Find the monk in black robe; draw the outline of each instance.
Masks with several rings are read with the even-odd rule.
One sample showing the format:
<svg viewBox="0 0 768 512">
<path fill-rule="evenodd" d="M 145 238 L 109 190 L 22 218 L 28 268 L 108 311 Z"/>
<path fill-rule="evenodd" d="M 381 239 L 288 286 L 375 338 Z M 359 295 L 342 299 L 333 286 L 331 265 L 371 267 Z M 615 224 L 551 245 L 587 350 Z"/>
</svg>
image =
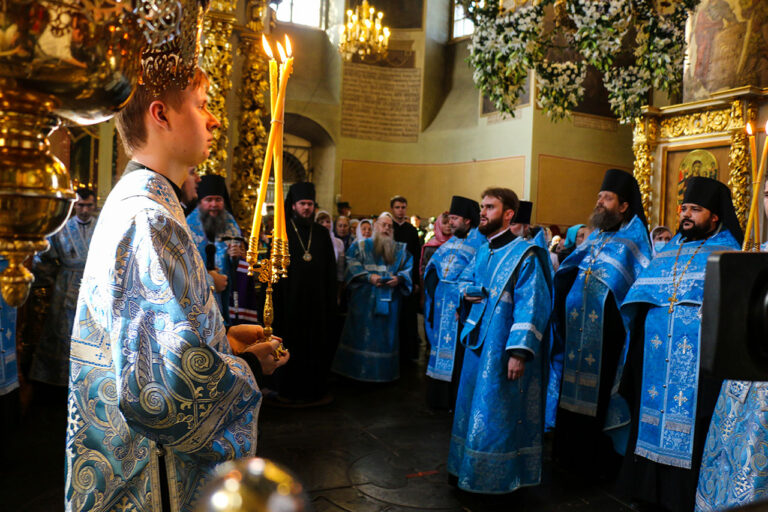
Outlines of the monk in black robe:
<svg viewBox="0 0 768 512">
<path fill-rule="evenodd" d="M 274 385 L 278 394 L 277 402 L 293 405 L 320 405 L 331 400 L 327 388 L 328 376 L 338 340 L 333 334 L 336 315 L 336 261 L 333 247 L 328 230 L 314 222 L 315 206 L 315 189 L 313 183 L 296 183 L 290 187 L 286 202 L 286 226 L 291 261 L 287 277 L 280 280 L 275 287 L 275 314 L 274 329 L 275 335 L 282 337 L 284 346 L 291 352 L 291 362 L 275 373 Z"/>
</svg>

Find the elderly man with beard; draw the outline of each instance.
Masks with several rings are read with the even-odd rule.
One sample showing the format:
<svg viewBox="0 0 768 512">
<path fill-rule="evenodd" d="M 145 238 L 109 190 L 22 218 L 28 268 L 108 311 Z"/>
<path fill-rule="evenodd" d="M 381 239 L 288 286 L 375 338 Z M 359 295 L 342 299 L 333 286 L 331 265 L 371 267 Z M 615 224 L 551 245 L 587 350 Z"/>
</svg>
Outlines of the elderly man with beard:
<svg viewBox="0 0 768 512">
<path fill-rule="evenodd" d="M 706 264 L 709 255 L 716 251 L 740 250 L 742 234 L 728 187 L 719 181 L 702 177 L 693 177 L 686 180 L 678 233 L 655 257 L 649 267 L 640 274 L 627 295 L 621 308 L 630 332 L 630 343 L 621 391 L 632 405 L 632 419 L 628 445 L 621 476 L 623 487 L 634 499 L 651 504 L 662 510 L 680 512 L 693 510 L 704 442 L 721 382 L 699 372 L 701 312 Z M 728 463 L 715 457 L 702 469 L 699 506 L 704 510 L 713 510 L 724 506 L 716 486 L 730 477 Z M 726 381 L 723 393 L 743 400 L 748 388 L 747 383 Z M 740 440 L 737 444 L 747 444 L 754 434 L 740 435 L 731 415 L 727 413 L 726 429 Z M 737 485 L 740 495 L 750 485 L 749 478 L 742 475 Z"/>
<path fill-rule="evenodd" d="M 553 360 L 560 359 L 564 362 L 554 441 L 555 456 L 570 469 L 582 471 L 599 478 L 614 476 L 621 462 L 616 450 L 624 452 L 619 439 L 615 449 L 610 436 L 604 433 L 629 423 L 626 406 L 609 415 L 609 406 L 626 335 L 619 308 L 626 294 L 641 271 L 650 264 L 651 248 L 638 184 L 631 174 L 621 170 L 611 169 L 606 172 L 590 222 L 596 230 L 563 261 L 555 275 Z"/>
<path fill-rule="evenodd" d="M 205 175 L 200 180 L 197 192 L 200 204 L 187 217 L 187 222 L 194 236 L 198 250 L 213 280 L 217 300 L 226 325 L 230 325 L 229 307 L 232 290 L 232 277 L 239 261 L 245 254 L 242 243 L 233 239 L 242 239 L 241 231 L 230 211 L 229 197 L 224 178 L 216 175 Z"/>
<path fill-rule="evenodd" d="M 275 317 L 273 327 L 291 353 L 291 364 L 281 368 L 275 375 L 276 403 L 300 408 L 327 404 L 333 398 L 328 394 L 327 383 L 337 340 L 334 327 L 336 313 L 337 267 L 333 244 L 328 230 L 314 221 L 316 210 L 314 183 L 305 182 L 291 184 L 285 203 L 285 210 L 290 213 L 286 220 L 289 250 L 291 262 L 286 278 L 280 280 L 275 287 Z"/>
<path fill-rule="evenodd" d="M 412 274 L 413 260 L 404 243 L 393 241 L 393 218 L 388 212 L 384 212 L 378 218 L 374 226 L 374 238 L 356 241 L 347 252 L 346 284 L 350 292 L 349 310 L 333 367 L 334 372 L 356 380 L 374 382 L 387 382 L 399 378 L 399 319 L 402 299 L 413 291 Z"/>
<path fill-rule="evenodd" d="M 458 488 L 471 492 L 490 494 L 508 493 L 525 486 L 539 485 L 541 478 L 543 444 L 545 372 L 547 347 L 541 342 L 551 314 L 551 276 L 548 266 L 548 254 L 544 249 L 512 233 L 508 228 L 518 206 L 518 198 L 512 190 L 504 188 L 489 188 L 482 195 L 479 230 L 489 241 L 478 248 L 474 258 L 458 278 L 463 301 L 472 305 L 459 337 L 465 349 L 451 437 L 447 469 L 457 480 Z"/>
</svg>

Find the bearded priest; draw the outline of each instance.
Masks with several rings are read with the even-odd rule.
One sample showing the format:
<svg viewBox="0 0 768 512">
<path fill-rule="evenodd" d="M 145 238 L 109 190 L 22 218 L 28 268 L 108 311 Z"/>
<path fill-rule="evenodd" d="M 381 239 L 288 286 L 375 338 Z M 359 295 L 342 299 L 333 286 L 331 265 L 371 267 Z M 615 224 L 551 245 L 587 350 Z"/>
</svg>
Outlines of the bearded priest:
<svg viewBox="0 0 768 512">
<path fill-rule="evenodd" d="M 384 211 L 374 224 L 374 237 L 357 241 L 349 248 L 346 255 L 347 267 L 345 278 L 350 293 L 348 313 L 333 366 L 333 371 L 343 376 L 362 381 L 377 382 L 388 382 L 399 378 L 399 320 L 402 298 L 411 294 L 413 284 L 411 279 L 413 260 L 404 243 L 393 241 L 393 219 L 390 213 Z"/>
<path fill-rule="evenodd" d="M 605 431 L 606 427 L 625 426 L 630 422 L 626 406 L 609 415 L 609 405 L 620 359 L 627 335 L 618 309 L 635 279 L 650 262 L 651 247 L 638 184 L 631 174 L 621 170 L 611 169 L 606 171 L 590 221 L 595 231 L 563 261 L 555 276 L 554 337 L 553 357 L 563 361 L 563 372 L 554 443 L 555 456 L 569 468 L 608 478 L 614 476 L 620 465 L 621 440 L 615 445 Z"/>
<path fill-rule="evenodd" d="M 516 193 L 507 188 L 489 188 L 483 193 L 479 229 L 489 242 L 479 247 L 474 258 L 459 277 L 463 301 L 472 305 L 459 338 L 466 348 L 462 367 L 447 465 L 459 488 L 466 491 L 487 494 L 509 493 L 521 487 L 537 485 L 541 482 L 542 446 L 544 420 L 545 370 L 547 347 L 541 342 L 551 314 L 551 275 L 548 265 L 549 257 L 544 249 L 512 233 L 508 228 L 519 205 Z"/>
<path fill-rule="evenodd" d="M 688 178 L 680 213 L 678 234 L 656 255 L 649 267 L 640 275 L 627 295 L 621 310 L 628 320 L 630 340 L 621 391 L 633 408 L 628 449 L 620 477 L 621 486 L 634 498 L 672 512 L 693 510 L 704 441 L 721 381 L 699 374 L 701 313 L 707 257 L 715 251 L 739 250 L 743 235 L 736 216 L 728 187 L 717 180 L 701 177 Z"/>
</svg>

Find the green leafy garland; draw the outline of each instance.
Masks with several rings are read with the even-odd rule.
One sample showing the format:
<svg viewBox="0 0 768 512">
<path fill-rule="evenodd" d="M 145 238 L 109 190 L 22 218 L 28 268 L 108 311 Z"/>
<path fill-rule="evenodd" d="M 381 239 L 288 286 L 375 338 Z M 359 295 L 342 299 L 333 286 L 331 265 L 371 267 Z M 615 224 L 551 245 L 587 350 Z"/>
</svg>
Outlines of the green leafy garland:
<svg viewBox="0 0 768 512">
<path fill-rule="evenodd" d="M 588 64 L 603 73 L 603 83 L 609 94 L 609 104 L 621 123 L 629 123 L 639 116 L 649 90 L 655 88 L 674 95 L 680 90 L 685 50 L 685 24 L 688 16 L 700 0 L 682 0 L 674 2 L 668 13 L 659 13 L 653 0 L 536 0 L 510 11 L 501 12 L 492 1 L 458 0 L 476 26 L 469 47 L 474 82 L 500 111 L 512 115 L 523 92 L 528 74 L 533 69 L 537 76 L 539 105 L 552 120 L 565 118 L 583 100 L 585 93 L 583 84 Z M 547 57 L 552 49 L 562 49 L 564 42 L 579 54 L 576 60 L 552 63 Z M 554 5 L 564 6 L 563 15 L 568 17 L 568 23 L 545 24 L 545 6 Z M 630 42 L 634 47 L 634 62 L 626 66 L 619 66 L 614 59 Z M 626 41 L 630 34 L 634 34 L 634 41 Z"/>
</svg>

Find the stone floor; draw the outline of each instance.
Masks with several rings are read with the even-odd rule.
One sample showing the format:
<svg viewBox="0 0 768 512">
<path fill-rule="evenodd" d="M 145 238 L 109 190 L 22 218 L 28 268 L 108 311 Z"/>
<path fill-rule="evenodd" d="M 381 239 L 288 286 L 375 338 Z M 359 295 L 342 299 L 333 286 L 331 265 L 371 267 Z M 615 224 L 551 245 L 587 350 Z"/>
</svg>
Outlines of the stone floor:
<svg viewBox="0 0 768 512">
<path fill-rule="evenodd" d="M 459 491 L 448 483 L 446 460 L 452 418 L 448 412 L 434 411 L 425 406 L 423 365 L 403 368 L 403 377 L 395 383 L 379 385 L 359 383 L 339 378 L 333 382 L 334 403 L 317 410 L 282 409 L 266 406 L 260 416 L 261 434 L 259 454 L 292 468 L 307 487 L 317 512 L 346 511 L 361 512 L 421 511 L 469 512 L 523 510 L 532 512 L 583 511 L 619 512 L 633 509 L 603 488 L 585 481 L 577 475 L 569 475 L 552 466 L 548 459 L 541 486 L 522 489 L 507 496 L 483 496 Z"/>
<path fill-rule="evenodd" d="M 630 507 L 604 488 L 583 479 L 581 475 L 567 474 L 547 460 L 541 486 L 523 489 L 507 496 L 487 497 L 459 491 L 449 484 L 445 466 L 451 423 L 450 413 L 431 410 L 425 406 L 423 364 L 404 367 L 402 379 L 394 383 L 381 385 L 363 384 L 335 378 L 331 387 L 335 398 L 330 405 L 315 409 L 284 409 L 265 406 L 261 409 L 259 455 L 281 463 L 294 471 L 307 487 L 317 512 L 343 511 L 362 512 L 427 511 L 497 511 L 524 510 L 528 512 L 591 511 L 611 512 L 630 511 Z M 3 461 L 0 465 L 0 511 L 49 512 L 63 510 L 63 453 L 66 415 L 63 396 L 42 395 L 36 398 L 14 441 L 3 440 Z"/>
</svg>

